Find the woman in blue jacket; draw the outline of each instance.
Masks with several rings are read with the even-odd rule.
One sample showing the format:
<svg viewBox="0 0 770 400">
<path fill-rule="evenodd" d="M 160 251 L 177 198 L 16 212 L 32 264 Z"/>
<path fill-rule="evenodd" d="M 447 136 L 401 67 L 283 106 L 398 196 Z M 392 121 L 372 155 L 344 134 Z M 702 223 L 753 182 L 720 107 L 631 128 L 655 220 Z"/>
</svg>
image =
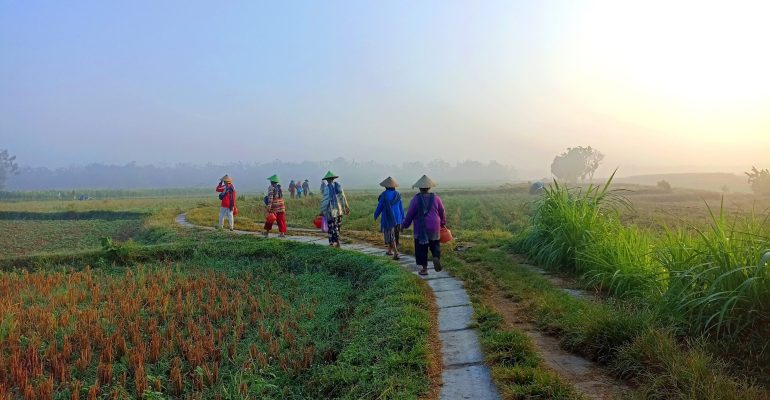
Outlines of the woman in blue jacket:
<svg viewBox="0 0 770 400">
<path fill-rule="evenodd" d="M 395 179 L 389 177 L 379 184 L 387 189 L 380 194 L 378 201 L 378 205 L 375 211 L 374 216 L 375 221 L 381 214 L 381 231 L 383 234 L 385 243 L 388 247 L 387 255 L 392 256 L 397 261 L 400 257 L 398 247 L 401 225 L 404 219 L 404 210 L 400 193 L 395 188 L 399 186 Z"/>
</svg>

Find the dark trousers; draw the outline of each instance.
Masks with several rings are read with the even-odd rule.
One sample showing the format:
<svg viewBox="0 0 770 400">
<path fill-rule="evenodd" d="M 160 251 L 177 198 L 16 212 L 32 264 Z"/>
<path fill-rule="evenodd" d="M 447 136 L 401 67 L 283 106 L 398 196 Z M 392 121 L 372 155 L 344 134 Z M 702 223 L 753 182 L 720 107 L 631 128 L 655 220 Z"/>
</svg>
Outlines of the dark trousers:
<svg viewBox="0 0 770 400">
<path fill-rule="evenodd" d="M 434 258 L 440 258 L 440 240 L 431 240 L 426 244 L 420 244 L 418 239 L 415 239 L 415 256 L 417 265 L 423 266 L 427 266 L 428 262 L 428 253 L 429 249 Z"/>
</svg>

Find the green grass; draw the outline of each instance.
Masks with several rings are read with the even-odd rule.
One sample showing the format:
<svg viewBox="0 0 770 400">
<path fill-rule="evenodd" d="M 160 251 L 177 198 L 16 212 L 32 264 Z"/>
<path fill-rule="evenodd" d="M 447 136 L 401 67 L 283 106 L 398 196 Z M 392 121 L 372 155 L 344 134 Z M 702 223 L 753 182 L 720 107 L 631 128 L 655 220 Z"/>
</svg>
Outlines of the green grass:
<svg viewBox="0 0 770 400">
<path fill-rule="evenodd" d="M 229 279 L 246 282 L 281 295 L 289 309 L 273 316 L 265 310 L 263 323 L 247 325 L 243 339 L 238 344 L 235 359 L 221 362 L 218 381 L 193 389 L 197 369 L 185 362 L 182 366 L 186 393 L 197 393 L 208 399 L 220 394 L 225 398 L 370 398 L 413 399 L 425 394 L 428 388 L 427 370 L 429 317 L 420 281 L 394 263 L 351 252 L 294 243 L 231 237 L 213 234 L 204 242 L 183 241 L 168 245 L 154 254 L 152 247 L 143 251 L 141 265 L 129 256 L 126 266 L 114 267 L 105 258 L 94 264 L 99 266 L 85 282 L 102 282 L 106 285 L 132 271 L 139 289 L 144 294 L 143 285 L 154 284 L 139 277 L 157 272 L 171 274 L 169 284 L 186 277 L 226 283 Z M 257 333 L 259 325 L 276 326 L 282 318 L 296 318 L 298 310 L 313 309 L 314 317 L 295 319 L 300 325 L 296 341 L 304 346 L 313 345 L 318 355 L 309 367 L 285 370 L 277 358 L 257 368 L 250 349 L 255 344 L 259 351 L 266 351 L 266 344 Z M 170 375 L 173 353 L 163 353 L 159 362 L 147 362 L 146 370 L 150 383 L 159 378 L 160 392 L 167 396 L 171 389 Z M 4 273 L 0 279 L 47 279 L 54 274 L 73 274 L 65 264 L 37 265 L 40 271 L 29 274 Z M 129 372 L 129 385 L 105 386 L 98 390 L 105 394 L 115 392 L 133 395 L 134 372 Z M 86 383 L 86 391 L 95 380 L 95 366 L 76 373 L 72 378 Z M 56 398 L 69 398 L 69 386 L 57 381 Z M 118 381 L 120 371 L 130 368 L 126 360 L 118 359 L 113 367 Z M 142 319 L 153 315 L 149 308 L 132 317 Z M 66 263 L 82 271 L 83 261 L 70 260 Z M 201 307 L 202 302 L 185 302 L 185 307 Z M 223 320 L 216 323 L 224 327 L 238 322 Z M 41 304 L 40 313 L 57 309 Z M 34 302 L 37 298 L 31 290 L 29 299 Z M 47 293 L 56 287 L 42 286 Z M 89 296 L 82 299 L 85 310 Z"/>
<path fill-rule="evenodd" d="M 620 298 L 637 298 L 653 302 L 664 317 L 676 321 L 684 332 L 722 337 L 731 340 L 753 336 L 761 347 L 767 334 L 770 318 L 770 269 L 758 263 L 762 255 L 770 246 L 770 225 L 766 216 L 751 214 L 726 217 L 721 206 L 718 212 L 711 212 L 711 222 L 706 226 L 666 228 L 664 235 L 620 223 L 619 207 L 628 205 L 628 201 L 608 190 L 609 182 L 603 187 L 590 186 L 586 191 L 573 191 L 558 185 L 546 189 L 532 217 L 532 225 L 513 242 L 512 249 L 528 255 L 541 265 L 580 275 L 592 286 L 601 291 Z"/>
<path fill-rule="evenodd" d="M 656 318 L 656 311 L 645 303 L 609 300 L 605 302 L 576 298 L 555 287 L 543 276 L 514 262 L 509 255 L 488 245 L 481 245 L 461 253 L 451 254 L 445 264 L 452 273 L 462 277 L 472 292 L 482 292 L 494 285 L 500 288 L 505 296 L 520 304 L 525 315 L 541 329 L 560 338 L 562 347 L 573 352 L 607 365 L 612 373 L 635 384 L 637 389 L 628 395 L 635 398 L 678 399 L 765 399 L 769 393 L 744 378 L 710 350 L 702 340 L 683 341 L 672 334 L 667 322 Z M 511 356 L 515 357 L 522 351 L 512 347 Z M 490 277 L 479 272 L 481 267 Z M 483 319 L 479 325 L 484 330 Z"/>
</svg>

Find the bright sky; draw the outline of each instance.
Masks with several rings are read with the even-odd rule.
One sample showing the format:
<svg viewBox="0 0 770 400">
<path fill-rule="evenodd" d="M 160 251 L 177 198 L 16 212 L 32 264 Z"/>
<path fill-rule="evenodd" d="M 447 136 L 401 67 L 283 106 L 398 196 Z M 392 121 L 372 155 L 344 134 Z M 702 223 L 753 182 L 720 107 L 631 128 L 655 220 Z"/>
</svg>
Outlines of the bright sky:
<svg viewBox="0 0 770 400">
<path fill-rule="evenodd" d="M 769 1 L 485 1 L 287 2 L 57 1 L 43 2 L 0 0 L 0 148 L 8 148 L 25 165 L 58 166 L 95 162 L 192 163 L 274 160 L 321 160 L 339 157 L 387 162 L 419 160 L 496 160 L 524 170 L 547 170 L 554 156 L 569 146 L 591 145 L 606 153 L 606 167 L 620 166 L 628 171 L 662 168 L 723 169 L 767 165 L 770 148 L 770 7 Z"/>
</svg>

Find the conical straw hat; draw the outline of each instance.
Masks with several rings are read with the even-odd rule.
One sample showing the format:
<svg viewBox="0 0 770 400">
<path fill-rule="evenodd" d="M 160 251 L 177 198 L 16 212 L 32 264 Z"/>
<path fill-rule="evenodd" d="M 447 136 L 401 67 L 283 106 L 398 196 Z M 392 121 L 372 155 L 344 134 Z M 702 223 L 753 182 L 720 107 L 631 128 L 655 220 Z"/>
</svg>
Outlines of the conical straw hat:
<svg viewBox="0 0 770 400">
<path fill-rule="evenodd" d="M 334 174 L 332 171 L 328 171 L 324 177 L 323 179 L 325 180 L 328 179 L 334 179 L 338 178 L 338 175 Z"/>
<path fill-rule="evenodd" d="M 228 175 L 226 173 L 220 180 L 224 182 L 228 182 L 230 183 L 232 182 L 232 178 Z"/>
<path fill-rule="evenodd" d="M 426 175 L 424 175 L 411 187 L 416 188 L 432 188 L 437 186 L 437 183 L 435 182 Z"/>
<path fill-rule="evenodd" d="M 280 183 L 280 179 L 277 174 L 275 174 L 267 178 L 270 182 L 279 183 Z"/>
<path fill-rule="evenodd" d="M 389 177 L 382 181 L 379 185 L 386 188 L 394 188 L 399 187 L 399 185 L 397 181 L 393 178 L 389 176 Z"/>
</svg>

